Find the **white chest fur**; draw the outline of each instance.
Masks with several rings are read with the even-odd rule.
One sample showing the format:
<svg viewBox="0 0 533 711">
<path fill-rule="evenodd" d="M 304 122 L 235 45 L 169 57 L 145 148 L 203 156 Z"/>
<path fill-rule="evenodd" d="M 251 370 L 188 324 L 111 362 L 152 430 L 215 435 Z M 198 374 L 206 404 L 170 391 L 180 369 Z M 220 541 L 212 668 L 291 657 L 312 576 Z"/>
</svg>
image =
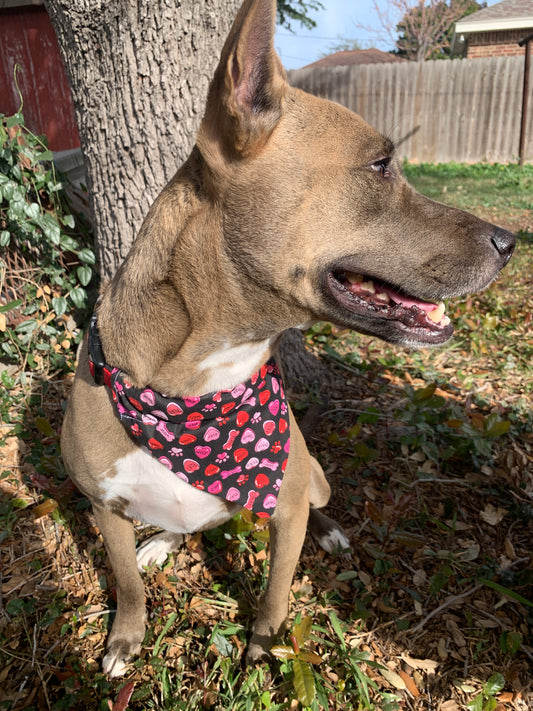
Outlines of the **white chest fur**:
<svg viewBox="0 0 533 711">
<path fill-rule="evenodd" d="M 101 484 L 104 501 L 109 504 L 115 501 L 127 502 L 124 514 L 131 518 L 137 519 L 176 533 L 190 533 L 220 524 L 232 517 L 241 507 L 237 505 L 229 505 L 223 499 L 202 491 L 185 482 L 147 453 L 140 448 L 115 462 L 115 474 L 108 472 Z"/>
<path fill-rule="evenodd" d="M 204 387 L 204 392 L 215 392 L 222 389 L 229 389 L 246 380 L 266 362 L 270 356 L 271 347 L 277 338 L 277 336 L 263 341 L 246 343 L 235 346 L 227 344 L 205 357 L 198 365 L 198 369 L 207 373 L 207 381 Z"/>
</svg>

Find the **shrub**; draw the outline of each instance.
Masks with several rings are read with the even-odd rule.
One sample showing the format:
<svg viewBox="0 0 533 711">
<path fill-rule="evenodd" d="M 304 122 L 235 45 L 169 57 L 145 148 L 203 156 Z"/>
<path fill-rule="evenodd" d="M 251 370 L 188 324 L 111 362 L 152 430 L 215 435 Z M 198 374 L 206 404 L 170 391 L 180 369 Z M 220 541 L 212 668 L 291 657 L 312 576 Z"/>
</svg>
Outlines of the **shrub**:
<svg viewBox="0 0 533 711">
<path fill-rule="evenodd" d="M 82 335 L 79 328 L 87 314 L 90 299 L 88 290 L 96 281 L 93 269 L 95 260 L 90 229 L 81 216 L 72 214 L 70 203 L 64 189 L 64 181 L 57 175 L 45 138 L 36 136 L 26 128 L 21 112 L 11 116 L 0 115 L 0 330 L 2 334 L 0 358 L 5 362 L 43 374 L 53 370 L 70 368 L 73 364 L 75 347 Z"/>
</svg>

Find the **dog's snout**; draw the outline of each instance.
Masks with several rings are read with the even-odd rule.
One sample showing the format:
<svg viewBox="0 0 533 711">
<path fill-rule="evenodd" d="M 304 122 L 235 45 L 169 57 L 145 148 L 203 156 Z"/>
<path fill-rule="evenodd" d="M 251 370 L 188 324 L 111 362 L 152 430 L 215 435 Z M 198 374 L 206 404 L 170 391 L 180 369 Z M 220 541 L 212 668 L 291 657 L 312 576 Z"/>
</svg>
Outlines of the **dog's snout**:
<svg viewBox="0 0 533 711">
<path fill-rule="evenodd" d="M 491 241 L 498 253 L 504 257 L 504 266 L 508 262 L 514 250 L 516 240 L 514 235 L 512 233 L 502 229 L 497 228 L 495 232 L 491 237 Z"/>
</svg>

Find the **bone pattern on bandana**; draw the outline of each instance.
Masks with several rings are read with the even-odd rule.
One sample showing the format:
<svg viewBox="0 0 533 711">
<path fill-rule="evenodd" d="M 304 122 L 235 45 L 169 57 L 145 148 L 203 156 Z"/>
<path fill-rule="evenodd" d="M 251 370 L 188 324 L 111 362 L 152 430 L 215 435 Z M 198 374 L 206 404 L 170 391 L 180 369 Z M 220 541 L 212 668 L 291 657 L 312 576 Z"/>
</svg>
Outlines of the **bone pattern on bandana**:
<svg viewBox="0 0 533 711">
<path fill-rule="evenodd" d="M 273 512 L 289 455 L 290 439 L 288 407 L 279 370 L 275 360 L 271 359 L 247 381 L 227 390 L 191 398 L 170 398 L 149 388 L 139 389 L 129 383 L 126 376 L 117 368 L 104 367 L 104 382 L 110 389 L 119 418 L 135 442 L 179 477 L 193 486 L 241 505 L 262 517 L 269 517 Z"/>
</svg>

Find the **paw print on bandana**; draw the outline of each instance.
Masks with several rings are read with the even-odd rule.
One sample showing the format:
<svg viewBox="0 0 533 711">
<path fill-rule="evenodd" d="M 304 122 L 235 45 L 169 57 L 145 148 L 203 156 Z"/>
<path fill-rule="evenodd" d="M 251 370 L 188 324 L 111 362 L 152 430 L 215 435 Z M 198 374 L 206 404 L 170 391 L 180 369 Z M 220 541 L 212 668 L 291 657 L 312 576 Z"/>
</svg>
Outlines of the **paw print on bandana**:
<svg viewBox="0 0 533 711">
<path fill-rule="evenodd" d="M 131 427 L 131 429 L 132 433 L 136 436 L 140 436 L 142 434 L 142 430 L 141 429 L 137 423 L 134 423 Z"/>
<path fill-rule="evenodd" d="M 183 452 L 183 449 L 174 447 L 169 450 L 170 455 L 173 456 L 177 457 L 182 456 Z"/>
<path fill-rule="evenodd" d="M 191 481 L 192 486 L 200 490 L 204 490 L 205 488 L 205 482 L 196 480 L 198 481 L 192 482 Z"/>
<path fill-rule="evenodd" d="M 211 403 L 204 406 L 202 410 L 203 411 L 211 411 L 216 409 L 217 407 L 215 403 Z"/>
<path fill-rule="evenodd" d="M 224 427 L 229 421 L 229 418 L 225 417 L 217 417 L 216 420 L 220 427 Z"/>
<path fill-rule="evenodd" d="M 260 412 L 255 412 L 251 419 L 251 422 L 255 424 L 261 421 L 261 416 Z"/>
<path fill-rule="evenodd" d="M 281 406 L 281 413 L 282 415 L 286 415 L 288 411 L 288 409 L 287 405 L 285 401 L 282 401 Z"/>
<path fill-rule="evenodd" d="M 237 483 L 240 487 L 241 486 L 247 482 L 249 478 L 249 475 L 247 474 L 242 474 L 238 477 L 237 482 Z"/>
<path fill-rule="evenodd" d="M 229 454 L 225 452 L 220 452 L 222 453 L 217 454 L 216 460 L 218 461 L 216 462 L 224 462 L 228 460 L 229 458 Z"/>
<path fill-rule="evenodd" d="M 282 448 L 281 443 L 280 441 L 276 441 L 272 447 L 270 448 L 270 452 L 275 453 L 276 453 L 280 452 Z"/>
<path fill-rule="evenodd" d="M 279 491 L 280 487 L 281 487 L 282 481 L 281 479 L 277 479 L 275 483 L 273 485 L 274 490 Z"/>
</svg>

